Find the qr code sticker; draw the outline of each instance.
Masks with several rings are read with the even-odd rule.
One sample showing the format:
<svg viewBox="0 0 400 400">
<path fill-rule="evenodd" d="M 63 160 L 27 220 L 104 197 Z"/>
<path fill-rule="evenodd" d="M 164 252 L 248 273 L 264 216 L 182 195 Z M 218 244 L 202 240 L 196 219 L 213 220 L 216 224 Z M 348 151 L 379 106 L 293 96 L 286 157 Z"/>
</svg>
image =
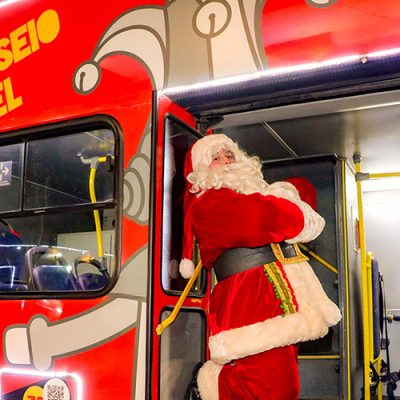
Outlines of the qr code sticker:
<svg viewBox="0 0 400 400">
<path fill-rule="evenodd" d="M 70 400 L 70 394 L 67 384 L 62 380 L 57 378 L 53 378 L 47 382 L 44 386 L 43 391 L 43 400 Z"/>
<path fill-rule="evenodd" d="M 64 386 L 54 385 L 48 385 L 47 396 L 48 400 L 64 400 L 65 398 L 65 388 Z"/>
</svg>

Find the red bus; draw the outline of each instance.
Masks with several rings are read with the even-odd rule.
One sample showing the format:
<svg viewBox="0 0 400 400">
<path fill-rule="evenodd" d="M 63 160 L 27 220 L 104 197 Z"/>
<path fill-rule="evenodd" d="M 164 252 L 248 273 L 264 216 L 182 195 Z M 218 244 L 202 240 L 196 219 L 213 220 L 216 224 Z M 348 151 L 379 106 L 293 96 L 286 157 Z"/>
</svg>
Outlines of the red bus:
<svg viewBox="0 0 400 400">
<path fill-rule="evenodd" d="M 382 397 L 384 379 L 380 378 L 381 357 L 380 333 L 373 328 L 373 288 L 364 270 L 368 269 L 361 202 L 357 202 L 357 187 L 370 177 L 362 172 L 387 174 L 400 170 L 398 152 L 400 50 L 399 5 L 389 0 L 204 0 L 123 0 L 112 2 L 1 0 L 0 5 L 0 304 L 1 315 L 0 388 L 2 400 L 121 399 L 183 399 L 195 365 L 208 359 L 208 300 L 215 282 L 204 270 L 196 279 L 174 322 L 159 335 L 155 328 L 171 314 L 188 282 L 176 272 L 182 249 L 182 201 L 184 189 L 183 163 L 187 150 L 202 135 L 224 132 L 249 153 L 261 157 L 268 182 L 300 174 L 307 177 L 318 189 L 318 211 L 326 220 L 326 229 L 310 248 L 304 249 L 327 293 L 341 308 L 343 319 L 325 338 L 300 345 L 301 399 L 368 399 L 376 393 Z"/>
</svg>

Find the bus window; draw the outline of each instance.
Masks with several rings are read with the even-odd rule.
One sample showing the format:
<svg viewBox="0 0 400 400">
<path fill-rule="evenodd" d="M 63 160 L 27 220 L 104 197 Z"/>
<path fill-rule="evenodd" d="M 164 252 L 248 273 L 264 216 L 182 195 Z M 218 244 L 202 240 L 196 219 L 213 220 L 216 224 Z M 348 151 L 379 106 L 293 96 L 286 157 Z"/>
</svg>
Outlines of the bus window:
<svg viewBox="0 0 400 400">
<path fill-rule="evenodd" d="M 190 311 L 185 309 L 180 312 L 173 324 L 168 327 L 161 336 L 160 349 L 160 400 L 183 399 L 187 388 L 191 380 L 193 371 L 197 364 L 205 362 L 206 317 L 202 311 Z M 162 313 L 162 321 L 170 315 L 171 311 L 167 310 Z"/>
<path fill-rule="evenodd" d="M 26 176 L 24 204 L 24 209 L 32 209 L 77 204 L 91 203 L 90 193 L 88 189 L 91 163 L 96 164 L 96 185 L 95 189 L 97 202 L 113 200 L 113 172 L 107 170 L 106 162 L 100 162 L 100 157 L 113 157 L 114 139 L 112 131 L 103 129 L 98 131 L 76 133 L 71 135 L 34 140 L 27 143 Z M 71 180 L 73 175 L 77 176 Z"/>
<path fill-rule="evenodd" d="M 0 147 L 0 162 L 12 166 L 12 178 L 9 185 L 0 186 L 0 194 L 6 205 L 0 209 L 0 292 L 63 292 L 94 291 L 106 288 L 111 278 L 116 274 L 115 229 L 117 216 L 115 199 L 116 185 L 115 151 L 116 143 L 113 131 L 109 128 L 84 130 L 65 135 L 43 137 L 39 139 L 29 138 L 20 143 Z M 12 185 L 22 190 L 13 192 L 9 189 Z"/>
<path fill-rule="evenodd" d="M 7 145 L 0 147 L 0 189 L 1 193 L 0 212 L 12 211 L 16 211 L 20 209 L 21 191 L 21 183 L 23 144 L 13 144 L 11 145 Z"/>
<path fill-rule="evenodd" d="M 185 188 L 184 165 L 186 153 L 191 146 L 198 138 L 198 133 L 194 131 L 176 119 L 168 117 L 165 123 L 165 142 L 163 188 L 163 209 L 162 258 L 162 287 L 167 291 L 182 291 L 186 284 L 186 280 L 181 277 L 178 269 L 182 250 L 183 216 L 184 198 Z M 205 287 L 205 275 L 201 274 L 191 290 L 192 293 L 197 294 L 204 293 Z M 195 263 L 199 261 L 198 252 L 196 248 L 193 257 Z"/>
</svg>

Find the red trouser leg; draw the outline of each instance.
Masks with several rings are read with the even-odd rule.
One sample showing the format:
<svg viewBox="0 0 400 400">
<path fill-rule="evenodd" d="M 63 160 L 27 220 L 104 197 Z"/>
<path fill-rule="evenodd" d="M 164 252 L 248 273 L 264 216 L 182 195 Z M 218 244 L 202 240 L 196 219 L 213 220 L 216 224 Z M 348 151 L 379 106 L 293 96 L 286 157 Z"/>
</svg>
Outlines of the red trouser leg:
<svg viewBox="0 0 400 400">
<path fill-rule="evenodd" d="M 299 381 L 297 361 L 297 352 L 293 345 L 274 349 L 262 353 L 236 360 L 232 363 L 224 366 L 221 371 L 218 378 L 219 400 L 294 400 L 298 399 L 299 391 Z"/>
</svg>

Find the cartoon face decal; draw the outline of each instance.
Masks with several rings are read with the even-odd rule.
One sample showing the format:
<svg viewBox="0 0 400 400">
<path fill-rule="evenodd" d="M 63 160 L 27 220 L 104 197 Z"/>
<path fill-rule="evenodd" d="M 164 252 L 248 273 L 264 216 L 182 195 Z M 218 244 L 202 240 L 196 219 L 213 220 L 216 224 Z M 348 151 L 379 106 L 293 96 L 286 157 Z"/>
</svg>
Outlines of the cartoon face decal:
<svg viewBox="0 0 400 400">
<path fill-rule="evenodd" d="M 141 61 L 148 71 L 153 83 L 153 87 L 158 89 L 241 74 L 256 72 L 266 68 L 266 61 L 260 33 L 262 11 L 266 0 L 249 0 L 245 2 L 234 0 L 224 0 L 199 2 L 194 0 L 177 0 L 169 3 L 164 7 L 150 6 L 135 8 L 121 15 L 104 33 L 93 52 L 92 58 L 78 67 L 73 80 L 74 89 L 81 94 L 88 94 L 96 88 L 101 78 L 100 62 L 106 57 L 112 54 L 124 54 Z"/>
</svg>

